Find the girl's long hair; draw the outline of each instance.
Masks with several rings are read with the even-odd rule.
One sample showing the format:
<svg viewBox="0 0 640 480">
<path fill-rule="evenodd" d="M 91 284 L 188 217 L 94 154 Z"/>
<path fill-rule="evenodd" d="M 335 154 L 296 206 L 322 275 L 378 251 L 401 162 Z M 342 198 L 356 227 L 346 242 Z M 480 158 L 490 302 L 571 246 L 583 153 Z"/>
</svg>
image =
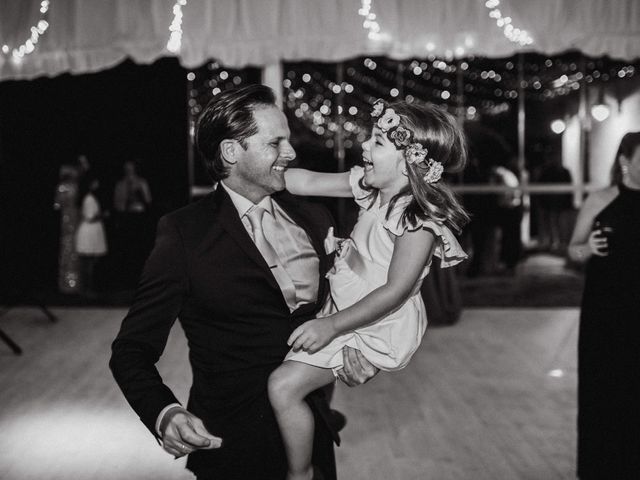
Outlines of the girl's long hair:
<svg viewBox="0 0 640 480">
<path fill-rule="evenodd" d="M 427 157 L 441 163 L 446 173 L 453 173 L 463 169 L 467 160 L 467 149 L 464 134 L 454 117 L 436 105 L 398 102 L 389 105 L 400 118 L 400 124 L 413 132 L 413 142 L 419 142 L 428 150 Z M 406 168 L 409 185 L 391 199 L 387 214 L 387 218 L 398 200 L 406 195 L 412 197 L 401 218 L 404 225 L 415 225 L 420 220 L 429 219 L 446 226 L 459 234 L 463 227 L 469 220 L 469 216 L 452 190 L 442 179 L 429 185 L 423 178 L 427 170 L 423 165 L 417 163 L 411 164 L 406 161 Z M 377 197 L 378 192 L 376 188 L 372 192 L 373 201 Z"/>
</svg>

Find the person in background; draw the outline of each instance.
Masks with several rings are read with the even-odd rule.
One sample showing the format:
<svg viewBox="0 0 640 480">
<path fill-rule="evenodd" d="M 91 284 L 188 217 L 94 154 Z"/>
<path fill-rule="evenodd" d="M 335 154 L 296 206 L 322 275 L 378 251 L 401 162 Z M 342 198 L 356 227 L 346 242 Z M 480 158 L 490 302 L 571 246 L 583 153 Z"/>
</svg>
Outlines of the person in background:
<svg viewBox="0 0 640 480">
<path fill-rule="evenodd" d="M 331 256 L 324 252 L 323 239 L 333 222 L 326 209 L 286 193 L 284 173 L 295 156 L 286 117 L 276 105 L 274 92 L 264 85 L 251 85 L 219 93 L 203 110 L 196 127 L 196 143 L 205 160 L 208 173 L 217 184 L 215 191 L 202 199 L 159 219 L 155 245 L 146 263 L 132 305 L 112 346 L 111 371 L 131 406 L 167 452 L 176 457 L 188 455 L 187 466 L 199 480 L 284 480 L 287 469 L 285 452 L 267 392 L 268 375 L 280 365 L 288 350 L 287 339 L 295 327 L 317 315 L 329 290 L 324 276 L 331 266 Z M 178 317 L 188 342 L 193 381 L 186 409 L 162 380 L 155 366 Z M 337 478 L 332 440 L 339 440 L 332 427 L 328 405 L 321 390 L 307 397 L 316 416 L 314 464 L 325 480 Z M 348 386 L 363 383 L 378 372 L 357 350 L 345 348 L 345 365 L 338 375 Z M 255 213 L 263 213 L 262 221 L 256 221 Z"/>
<path fill-rule="evenodd" d="M 80 221 L 75 236 L 75 248 L 80 260 L 81 273 L 83 292 L 88 296 L 94 296 L 96 291 L 95 284 L 95 268 L 99 259 L 107 254 L 107 244 L 102 212 L 97 193 L 100 186 L 99 180 L 88 172 L 81 178 L 79 195 L 80 203 Z"/>
<path fill-rule="evenodd" d="M 144 178 L 139 175 L 136 162 L 132 161 L 126 161 L 123 166 L 123 177 L 117 181 L 114 192 L 114 209 L 118 212 L 143 213 L 147 211 L 150 207 L 152 202 L 152 198 L 148 183 Z"/>
<path fill-rule="evenodd" d="M 80 182 L 85 175 L 89 175 L 92 169 L 91 164 L 86 154 L 79 154 L 77 158 L 76 165 L 77 170 L 78 174 L 78 181 Z"/>
<path fill-rule="evenodd" d="M 541 249 L 564 254 L 567 246 L 568 228 L 568 214 L 573 208 L 573 199 L 571 193 L 556 193 L 552 194 L 539 195 L 536 200 L 538 208 L 540 247 Z M 570 171 L 562 165 L 561 157 L 551 157 L 542 168 L 537 179 L 538 183 L 572 183 L 572 178 Z"/>
<path fill-rule="evenodd" d="M 500 233 L 499 258 L 501 271 L 507 275 L 514 275 L 516 267 L 522 256 L 521 226 L 523 215 L 522 195 L 520 191 L 514 190 L 498 195 L 496 215 L 497 219 L 498 232 Z M 492 168 L 492 178 L 491 183 L 506 187 L 518 187 L 520 183 L 518 178 L 514 171 L 506 166 L 498 165 Z"/>
<path fill-rule="evenodd" d="M 586 263 L 585 282 L 581 309 L 578 348 L 578 475 L 581 480 L 608 479 L 624 480 L 637 478 L 640 473 L 640 377 L 637 370 L 640 363 L 640 229 L 640 131 L 623 135 L 613 165 L 611 186 L 589 195 L 579 213 L 568 250 L 569 257 L 576 262 Z"/>
<path fill-rule="evenodd" d="M 78 205 L 78 171 L 73 165 L 61 165 L 59 173 L 59 182 L 56 188 L 54 199 L 54 209 L 60 213 L 60 240 L 58 262 L 58 289 L 61 293 L 70 294 L 76 293 L 81 289 L 78 260 L 75 243 L 75 236 L 78 223 L 79 212 Z"/>
<path fill-rule="evenodd" d="M 152 203 L 152 195 L 147 181 L 139 174 L 136 161 L 126 161 L 123 166 L 123 176 L 115 185 L 113 202 L 115 227 L 115 248 L 120 272 L 125 286 L 133 286 L 139 275 L 145 259 L 149 252 L 152 242 L 152 226 L 150 220 L 150 210 Z"/>
<path fill-rule="evenodd" d="M 497 263 L 497 234 L 499 223 L 499 193 L 464 193 L 463 198 L 464 205 L 471 218 L 470 222 L 465 228 L 465 236 L 470 250 L 470 261 L 465 274 L 470 278 L 493 274 Z M 463 184 L 471 184 L 490 185 L 493 179 L 493 168 L 498 165 L 506 165 L 512 155 L 510 147 L 504 138 L 497 132 L 476 122 L 465 122 L 464 129 L 468 144 L 469 155 L 468 162 L 463 174 Z"/>
</svg>

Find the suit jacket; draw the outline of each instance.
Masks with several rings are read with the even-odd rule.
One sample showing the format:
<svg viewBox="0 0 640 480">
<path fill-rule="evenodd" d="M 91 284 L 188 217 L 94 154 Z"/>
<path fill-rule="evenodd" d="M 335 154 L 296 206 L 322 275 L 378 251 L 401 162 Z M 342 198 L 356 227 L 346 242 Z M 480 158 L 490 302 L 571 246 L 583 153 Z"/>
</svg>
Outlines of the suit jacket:
<svg viewBox="0 0 640 480">
<path fill-rule="evenodd" d="M 324 276 L 333 261 L 324 251 L 323 240 L 333 220 L 323 207 L 306 202 L 285 192 L 274 194 L 273 198 L 308 235 L 319 257 L 319 290 L 317 303 L 304 305 L 291 314 L 280 289 L 268 266 L 246 231 L 230 198 L 222 187 L 201 200 L 163 217 L 158 224 L 155 246 L 145 265 L 133 303 L 112 346 L 111 369 L 127 400 L 145 425 L 155 434 L 155 423 L 161 410 L 178 399 L 163 382 L 155 366 L 162 353 L 174 321 L 178 317 L 188 341 L 193 378 L 187 409 L 203 420 L 210 433 L 223 437 L 223 446 L 216 450 L 202 450 L 189 455 L 187 467 L 202 478 L 241 479 L 250 478 L 276 480 L 286 475 L 286 460 L 279 432 L 267 395 L 267 377 L 282 361 L 288 350 L 286 341 L 292 330 L 302 322 L 314 317 L 328 294 L 328 286 Z M 316 417 L 315 464 L 322 465 L 326 478 L 335 478 L 335 464 L 331 442 L 332 434 L 323 421 Z"/>
</svg>

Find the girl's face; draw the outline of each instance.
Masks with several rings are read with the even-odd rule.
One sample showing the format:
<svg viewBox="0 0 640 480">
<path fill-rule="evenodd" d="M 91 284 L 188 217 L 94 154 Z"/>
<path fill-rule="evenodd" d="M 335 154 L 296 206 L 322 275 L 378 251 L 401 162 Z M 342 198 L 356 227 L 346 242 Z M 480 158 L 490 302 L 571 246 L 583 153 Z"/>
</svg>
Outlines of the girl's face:
<svg viewBox="0 0 640 480">
<path fill-rule="evenodd" d="M 628 169 L 628 174 L 624 180 L 627 186 L 632 187 L 630 188 L 640 189 L 640 146 L 635 148 L 631 157 L 629 158 L 623 155 L 620 158 L 621 167 L 622 166 L 626 165 Z"/>
<path fill-rule="evenodd" d="M 403 151 L 396 149 L 394 143 L 388 139 L 387 135 L 380 130 L 377 126 L 374 126 L 370 138 L 362 144 L 364 165 L 364 180 L 367 185 L 388 193 L 393 195 L 399 192 L 404 186 L 408 184 L 408 180 L 406 176 L 403 172 L 405 165 Z"/>
</svg>

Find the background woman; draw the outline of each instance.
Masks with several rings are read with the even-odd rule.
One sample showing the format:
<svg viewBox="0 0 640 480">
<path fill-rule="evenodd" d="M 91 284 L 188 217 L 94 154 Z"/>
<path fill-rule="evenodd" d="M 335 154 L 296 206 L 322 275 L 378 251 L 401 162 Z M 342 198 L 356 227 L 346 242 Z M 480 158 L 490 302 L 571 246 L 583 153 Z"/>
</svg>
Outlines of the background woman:
<svg viewBox="0 0 640 480">
<path fill-rule="evenodd" d="M 640 218 L 640 131 L 623 136 L 614 161 L 611 186 L 590 195 L 579 213 L 569 248 L 569 255 L 572 260 L 586 263 L 586 275 L 581 314 L 578 351 L 578 475 L 581 480 L 600 479 L 636 479 L 640 473 L 640 377 L 638 370 L 640 363 Z"/>
<path fill-rule="evenodd" d="M 54 209 L 60 212 L 60 240 L 58 268 L 58 288 L 61 293 L 76 293 L 80 288 L 78 268 L 78 257 L 75 248 L 75 236 L 78 219 L 78 172 L 76 168 L 70 165 L 62 165 L 59 174 L 59 182 L 56 188 L 54 200 Z"/>
<path fill-rule="evenodd" d="M 76 250 L 81 261 L 82 282 L 85 288 L 85 293 L 91 295 L 95 293 L 94 271 L 97 260 L 107 254 L 107 245 L 105 231 L 102 219 L 102 210 L 96 193 L 99 187 L 99 180 L 91 175 L 85 175 L 82 179 L 80 185 L 80 196 L 82 200 L 80 206 L 81 219 L 76 234 Z"/>
</svg>

